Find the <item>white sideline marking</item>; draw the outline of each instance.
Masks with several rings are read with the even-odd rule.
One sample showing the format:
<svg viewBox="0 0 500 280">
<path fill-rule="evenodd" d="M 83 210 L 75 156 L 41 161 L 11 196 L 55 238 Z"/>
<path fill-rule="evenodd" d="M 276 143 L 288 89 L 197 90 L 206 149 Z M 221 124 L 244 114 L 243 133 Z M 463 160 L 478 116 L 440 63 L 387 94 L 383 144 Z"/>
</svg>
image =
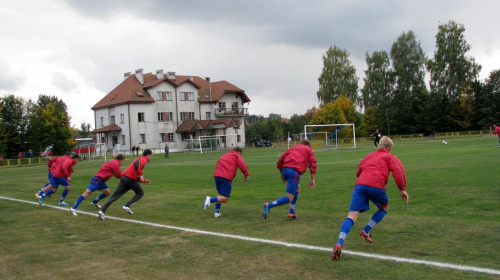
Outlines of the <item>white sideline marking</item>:
<svg viewBox="0 0 500 280">
<path fill-rule="evenodd" d="M 331 252 L 332 248 L 312 246 L 303 244 L 293 243 L 256 238 L 207 231 L 159 224 L 115 217 L 110 216 L 106 216 L 106 219 L 110 219 L 162 228 L 171 229 L 187 232 L 235 239 L 254 242 L 284 246 L 288 247 L 313 250 L 320 251 Z M 443 268 L 448 268 L 456 270 L 475 272 L 497 275 L 500 275 L 500 270 L 452 264 L 448 263 L 436 262 L 389 256 L 344 250 L 341 253 L 370 258 L 399 262 L 432 266 Z M 16 199 L 0 196 L 1 199 L 37 205 L 39 203 L 30 201 Z M 69 212 L 69 208 L 65 208 L 57 206 L 47 205 L 44 204 L 43 207 L 48 207 L 63 210 Z M 78 214 L 83 214 L 98 217 L 97 214 L 78 210 Z"/>
</svg>

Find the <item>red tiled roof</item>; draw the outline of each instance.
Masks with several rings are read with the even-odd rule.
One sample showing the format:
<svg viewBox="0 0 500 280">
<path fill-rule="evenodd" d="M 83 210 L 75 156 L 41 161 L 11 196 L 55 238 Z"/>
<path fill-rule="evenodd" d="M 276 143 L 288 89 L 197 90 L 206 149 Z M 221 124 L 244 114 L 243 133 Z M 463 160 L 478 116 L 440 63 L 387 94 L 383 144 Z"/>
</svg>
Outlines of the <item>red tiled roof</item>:
<svg viewBox="0 0 500 280">
<path fill-rule="evenodd" d="M 159 80 L 155 74 L 148 73 L 143 75 L 144 85 L 141 85 L 135 74 L 130 75 L 121 83 L 91 108 L 94 110 L 129 103 L 151 103 L 156 101 L 148 94 L 147 89 L 152 88 L 163 82 L 169 83 L 176 87 L 188 82 L 198 89 L 199 102 L 204 103 L 216 102 L 220 100 L 225 93 L 235 93 L 241 97 L 243 103 L 248 103 L 251 101 L 243 90 L 226 81 L 220 81 L 211 83 L 205 79 L 195 76 L 186 76 L 176 75 L 174 79 L 168 79 L 168 75 Z"/>
<path fill-rule="evenodd" d="M 210 120 L 189 120 L 183 121 L 176 131 L 177 133 L 182 132 L 192 132 L 197 130 L 206 129 L 232 128 L 236 127 L 240 127 L 241 122 L 237 122 L 231 118 L 226 119 Z"/>
<path fill-rule="evenodd" d="M 121 83 L 91 108 L 94 110 L 129 103 L 150 103 L 155 101 L 143 87 L 134 75 L 130 75 Z M 149 74 L 145 74 L 144 77 L 145 81 L 150 78 Z M 136 93 L 142 93 L 142 97 L 141 95 Z"/>
<path fill-rule="evenodd" d="M 114 124 L 112 125 L 110 125 L 93 130 L 92 133 L 103 133 L 107 132 L 120 131 L 122 130 L 118 125 Z"/>
</svg>

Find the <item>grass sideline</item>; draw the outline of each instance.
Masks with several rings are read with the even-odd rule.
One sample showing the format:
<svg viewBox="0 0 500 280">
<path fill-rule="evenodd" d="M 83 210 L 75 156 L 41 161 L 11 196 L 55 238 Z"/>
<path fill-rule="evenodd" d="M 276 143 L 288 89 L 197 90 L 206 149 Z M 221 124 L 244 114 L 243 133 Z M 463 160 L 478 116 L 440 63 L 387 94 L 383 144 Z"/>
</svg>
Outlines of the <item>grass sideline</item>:
<svg viewBox="0 0 500 280">
<path fill-rule="evenodd" d="M 103 222 L 95 217 L 84 215 L 74 217 L 67 211 L 0 199 L 0 258 L 2 279 L 85 279 L 98 277 L 108 279 L 217 279 L 221 277 L 234 279 L 361 279 L 429 279 L 499 279 L 496 275 L 380 260 L 345 254 L 339 262 L 331 262 L 328 253 L 217 237 L 128 223 L 109 219 Z M 168 160 L 157 154 L 146 167 L 144 176 L 154 182 L 145 186 L 145 197 L 133 206 L 134 215 L 129 215 L 119 208 L 132 194 L 128 193 L 108 209 L 107 215 L 173 226 L 322 247 L 332 247 L 336 241 L 340 225 L 346 216 L 357 165 L 362 158 L 373 149 L 372 144 L 362 144 L 356 149 L 315 152 L 318 159 L 317 189 L 303 188 L 297 204 L 298 220 L 288 220 L 286 206 L 274 208 L 266 221 L 262 217 L 262 204 L 284 196 L 284 188 L 276 168 L 276 161 L 285 148 L 245 149 L 243 155 L 250 169 L 250 181 L 244 182 L 240 172 L 233 182 L 233 192 L 229 203 L 222 206 L 222 218 L 213 219 L 213 205 L 205 211 L 201 210 L 205 195 L 215 195 L 212 173 L 220 153 L 192 154 L 172 154 Z M 441 262 L 499 270 L 500 238 L 497 233 L 500 227 L 499 195 L 496 176 L 491 171 L 499 168 L 497 142 L 495 137 L 449 139 L 446 146 L 439 140 L 396 142 L 393 151 L 405 165 L 408 178 L 409 206 L 402 203 L 391 177 L 387 189 L 392 206 L 383 222 L 372 230 L 375 243 L 366 245 L 357 235 L 369 219 L 374 210 L 361 214 L 345 244 L 345 250 L 428 261 Z M 36 202 L 33 195 L 46 181 L 46 168 L 39 166 L 1 169 L 0 196 Z M 91 177 L 102 163 L 79 162 L 75 167 L 71 191 L 66 201 L 72 204 L 85 189 Z M 78 209 L 96 213 L 87 200 Z M 57 205 L 60 190 L 53 199 L 45 199 L 46 204 Z M 309 172 L 301 176 L 304 187 L 309 181 Z M 118 180 L 110 179 L 109 184 L 113 191 Z M 130 163 L 130 157 L 121 169 Z"/>
</svg>

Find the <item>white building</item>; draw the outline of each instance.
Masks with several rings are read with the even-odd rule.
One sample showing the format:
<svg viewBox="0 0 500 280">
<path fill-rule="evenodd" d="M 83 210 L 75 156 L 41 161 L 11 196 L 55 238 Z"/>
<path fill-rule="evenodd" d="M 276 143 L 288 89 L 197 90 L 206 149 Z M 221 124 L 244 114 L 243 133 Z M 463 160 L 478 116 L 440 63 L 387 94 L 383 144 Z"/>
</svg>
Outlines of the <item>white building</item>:
<svg viewBox="0 0 500 280">
<path fill-rule="evenodd" d="M 244 106 L 251 101 L 243 90 L 226 81 L 211 82 L 209 78 L 204 79 L 196 76 L 180 76 L 172 72 L 164 74 L 162 69 L 153 74 L 144 74 L 142 69 L 137 69 L 134 74 L 125 73 L 125 80 L 92 107 L 95 118 L 95 132 L 98 142 L 106 144 L 107 148 L 117 151 L 128 151 L 134 146 L 139 145 L 140 149 L 163 149 L 167 145 L 171 151 L 179 151 L 198 147 L 202 141 L 192 141 L 202 136 L 211 136 L 221 139 L 216 142 L 220 148 L 244 147 L 245 139 L 245 127 L 244 118 L 248 113 Z"/>
</svg>

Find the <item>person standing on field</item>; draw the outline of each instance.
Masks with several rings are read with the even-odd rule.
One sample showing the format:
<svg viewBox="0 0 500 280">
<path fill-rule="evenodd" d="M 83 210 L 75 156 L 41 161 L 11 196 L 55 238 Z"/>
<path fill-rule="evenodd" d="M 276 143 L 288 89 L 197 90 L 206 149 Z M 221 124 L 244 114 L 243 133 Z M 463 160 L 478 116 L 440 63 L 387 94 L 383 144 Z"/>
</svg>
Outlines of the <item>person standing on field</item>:
<svg viewBox="0 0 500 280">
<path fill-rule="evenodd" d="M 347 217 L 341 226 L 338 241 L 332 252 L 331 256 L 332 260 L 339 260 L 343 248 L 344 242 L 351 228 L 356 221 L 360 213 L 369 210 L 369 201 L 375 204 L 379 210 L 374 213 L 370 221 L 360 233 L 360 236 L 368 243 L 374 243 L 370 231 L 376 224 L 380 223 L 387 213 L 389 206 L 389 200 L 385 188 L 388 181 L 389 172 L 392 172 L 392 175 L 400 191 L 401 198 L 408 204 L 409 200 L 409 196 L 406 191 L 406 176 L 404 168 L 402 164 L 398 158 L 390 153 L 394 142 L 389 138 L 385 136 L 380 141 L 378 150 L 370 153 L 361 161 L 357 169 L 356 175 L 358 179 L 351 196 L 351 201 L 349 211 Z"/>
<path fill-rule="evenodd" d="M 500 127 L 496 125 L 494 125 L 494 133 L 499 136 L 499 137 L 498 144 L 499 142 L 498 148 L 500 148 Z"/>
<path fill-rule="evenodd" d="M 316 167 L 317 160 L 311 147 L 311 143 L 307 140 L 303 140 L 300 144 L 293 146 L 284 153 L 282 154 L 277 163 L 277 167 L 280 172 L 282 181 L 287 184 L 286 191 L 286 195 L 270 203 L 264 203 L 263 217 L 266 219 L 271 208 L 290 203 L 290 207 L 288 217 L 292 218 L 296 218 L 295 211 L 295 205 L 297 201 L 300 190 L 300 186 L 299 186 L 301 174 L 305 173 L 308 166 L 311 174 L 311 179 L 308 187 L 311 189 L 315 188 L 315 181 Z"/>
<path fill-rule="evenodd" d="M 381 137 L 379 130 L 380 129 L 376 129 L 376 131 L 371 135 L 374 136 L 375 136 L 374 143 L 375 147 L 377 148 L 379 144 L 380 140 L 380 135 Z"/>
<path fill-rule="evenodd" d="M 214 172 L 214 176 L 216 188 L 218 195 L 214 197 L 207 196 L 204 203 L 203 210 L 210 206 L 211 203 L 216 203 L 214 217 L 218 218 L 221 216 L 220 211 L 222 203 L 227 203 L 231 194 L 232 186 L 232 180 L 235 178 L 238 167 L 244 176 L 244 181 L 249 181 L 249 173 L 247 165 L 241 155 L 242 153 L 242 148 L 236 147 L 231 151 L 221 156 L 218 161 Z"/>
<path fill-rule="evenodd" d="M 164 147 L 165 154 L 165 158 L 169 158 L 169 149 L 168 144 L 165 144 L 165 149 Z"/>
<path fill-rule="evenodd" d="M 120 166 L 126 158 L 122 154 L 118 154 L 114 160 L 107 162 L 102 165 L 97 173 L 92 178 L 90 183 L 86 190 L 83 194 L 79 196 L 73 207 L 69 208 L 72 215 L 77 216 L 77 209 L 80 203 L 88 197 L 89 197 L 91 193 L 97 190 L 101 190 L 103 193 L 101 194 L 93 201 L 90 204 L 100 209 L 101 207 L 98 202 L 111 194 L 110 190 L 106 183 L 109 179 L 113 176 L 120 179 L 122 175 Z"/>
<path fill-rule="evenodd" d="M 111 204 L 130 190 L 134 190 L 135 194 L 129 201 L 122 206 L 123 210 L 130 214 L 134 214 L 130 208 L 131 205 L 141 199 L 144 195 L 144 191 L 139 183 L 151 184 L 151 181 L 144 178 L 143 174 L 143 170 L 146 164 L 152 159 L 153 155 L 152 151 L 149 149 L 145 149 L 143 152 L 143 156 L 134 160 L 127 168 L 123 173 L 118 185 L 116 189 L 109 199 L 106 202 L 98 213 L 100 219 L 105 221 L 105 213 L 107 209 Z"/>
</svg>

